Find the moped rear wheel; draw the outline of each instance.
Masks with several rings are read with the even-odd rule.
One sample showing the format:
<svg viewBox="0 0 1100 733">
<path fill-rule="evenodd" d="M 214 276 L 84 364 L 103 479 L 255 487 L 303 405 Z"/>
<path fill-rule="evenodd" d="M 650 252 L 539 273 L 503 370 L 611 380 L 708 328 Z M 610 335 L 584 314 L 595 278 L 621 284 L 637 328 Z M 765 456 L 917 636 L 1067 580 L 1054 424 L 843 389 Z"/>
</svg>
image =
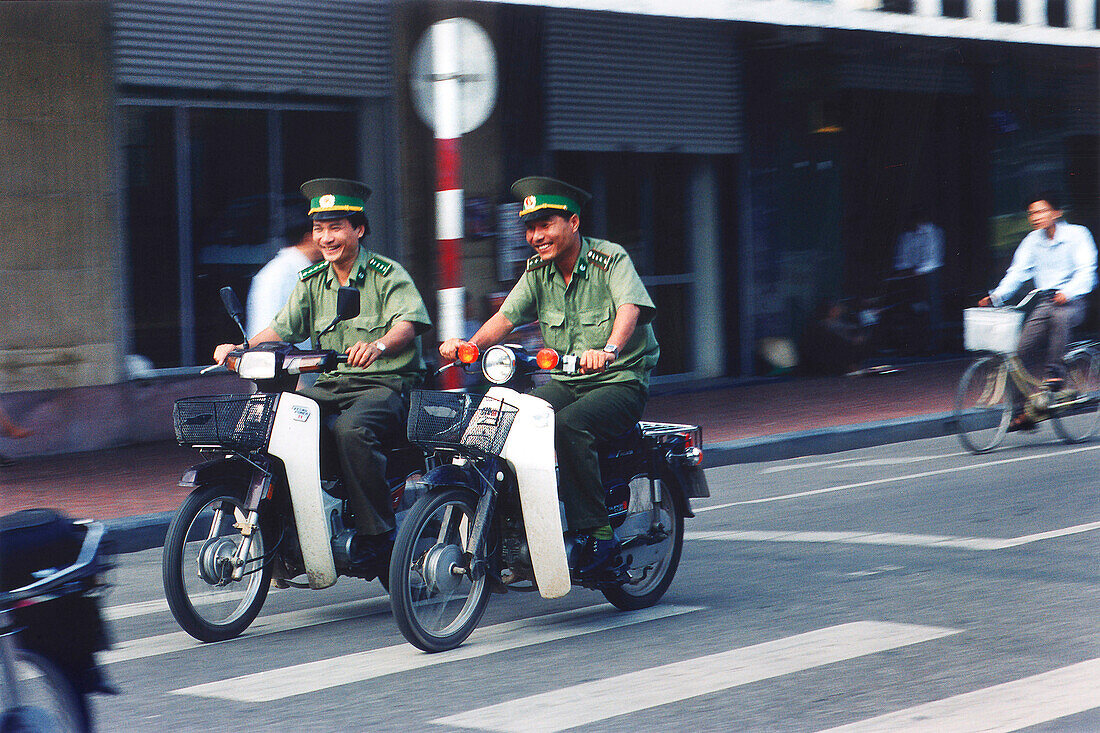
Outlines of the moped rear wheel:
<svg viewBox="0 0 1100 733">
<path fill-rule="evenodd" d="M 1094 436 L 1100 428 L 1100 358 L 1090 349 L 1080 349 L 1065 356 L 1066 373 L 1064 390 L 1055 395 L 1050 411 L 1054 431 L 1067 443 L 1081 442 Z"/>
<path fill-rule="evenodd" d="M 974 453 L 985 453 L 1000 444 L 1008 429 L 1012 412 L 1010 376 L 1007 361 L 1001 356 L 986 356 L 975 361 L 964 373 L 958 385 L 954 417 L 956 430 L 961 443 L 968 450 Z"/>
<path fill-rule="evenodd" d="M 82 733 L 90 729 L 90 716 L 85 698 L 74 688 L 66 676 L 48 659 L 34 652 L 18 649 L 14 653 L 15 670 L 21 706 L 3 712 L 0 716 L 0 733 Z"/>
<path fill-rule="evenodd" d="M 679 490 L 658 478 L 660 500 L 656 504 L 651 502 L 631 514 L 616 531 L 621 540 L 625 541 L 623 553 L 630 556 L 628 572 L 629 580 L 618 586 L 601 589 L 607 600 L 621 610 L 636 610 L 652 606 L 665 594 L 675 575 L 682 552 L 684 537 L 684 516 L 673 492 Z"/>
<path fill-rule="evenodd" d="M 464 553 L 477 506 L 477 496 L 467 489 L 450 488 L 421 497 L 407 514 L 396 536 L 389 572 L 391 608 L 398 626 L 405 638 L 416 647 L 427 652 L 437 652 L 455 648 L 468 638 L 481 619 L 489 598 L 489 585 L 485 574 L 473 580 L 465 564 Z"/>
<path fill-rule="evenodd" d="M 263 532 L 256 528 L 244 567 L 245 573 L 240 580 L 233 580 L 231 559 L 245 538 L 235 526 L 247 519 L 244 505 L 245 485 L 226 482 L 201 487 L 187 497 L 168 529 L 162 557 L 162 578 L 168 604 L 176 620 L 185 631 L 197 639 L 207 642 L 221 641 L 235 637 L 244 631 L 258 615 L 270 587 L 271 563 L 260 563 L 265 547 Z"/>
</svg>

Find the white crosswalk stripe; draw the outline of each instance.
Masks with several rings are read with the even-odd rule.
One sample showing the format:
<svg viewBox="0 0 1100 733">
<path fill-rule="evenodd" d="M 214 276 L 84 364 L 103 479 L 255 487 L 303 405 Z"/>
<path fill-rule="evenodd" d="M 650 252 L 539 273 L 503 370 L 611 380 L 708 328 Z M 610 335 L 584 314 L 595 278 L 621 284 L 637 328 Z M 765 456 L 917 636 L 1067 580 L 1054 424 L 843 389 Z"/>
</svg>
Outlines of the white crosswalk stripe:
<svg viewBox="0 0 1100 733">
<path fill-rule="evenodd" d="M 946 730 L 955 733 L 1007 733 L 1100 707 L 1100 659 L 1093 659 L 1045 673 L 929 703 L 832 729 L 824 733 L 939 733 Z"/>
<path fill-rule="evenodd" d="M 431 666 L 476 658 L 495 653 L 662 619 L 697 611 L 701 607 L 661 605 L 634 612 L 619 612 L 606 603 L 482 628 L 475 631 L 463 646 L 451 651 L 429 655 L 403 644 L 267 671 L 175 690 L 175 694 L 200 696 L 247 702 L 265 702 Z"/>
<path fill-rule="evenodd" d="M 961 632 L 957 629 L 864 621 L 839 625 L 786 638 L 555 690 L 434 720 L 436 724 L 490 731 L 551 733 L 795 672 L 944 637 Z"/>
</svg>

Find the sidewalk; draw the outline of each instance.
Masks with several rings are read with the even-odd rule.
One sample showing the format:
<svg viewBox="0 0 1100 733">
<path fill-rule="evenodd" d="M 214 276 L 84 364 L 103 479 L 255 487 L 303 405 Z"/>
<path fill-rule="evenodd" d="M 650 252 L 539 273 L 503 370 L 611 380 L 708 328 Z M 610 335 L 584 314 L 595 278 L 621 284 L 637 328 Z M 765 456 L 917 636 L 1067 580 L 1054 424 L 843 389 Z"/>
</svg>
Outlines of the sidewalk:
<svg viewBox="0 0 1100 733">
<path fill-rule="evenodd" d="M 645 419 L 700 424 L 703 429 L 705 465 L 712 466 L 829 452 L 943 434 L 945 417 L 952 408 L 955 386 L 969 359 L 906 365 L 901 373 L 863 377 L 803 378 L 692 391 L 657 392 L 649 401 Z M 72 515 L 109 521 L 113 534 L 133 534 L 132 549 L 157 545 L 169 518 L 166 513 L 177 509 L 189 490 L 176 485 L 184 469 L 199 460 L 197 452 L 171 444 L 159 443 L 87 453 L 25 459 L 8 468 L 0 468 L 0 515 L 30 507 L 57 507 Z"/>
</svg>

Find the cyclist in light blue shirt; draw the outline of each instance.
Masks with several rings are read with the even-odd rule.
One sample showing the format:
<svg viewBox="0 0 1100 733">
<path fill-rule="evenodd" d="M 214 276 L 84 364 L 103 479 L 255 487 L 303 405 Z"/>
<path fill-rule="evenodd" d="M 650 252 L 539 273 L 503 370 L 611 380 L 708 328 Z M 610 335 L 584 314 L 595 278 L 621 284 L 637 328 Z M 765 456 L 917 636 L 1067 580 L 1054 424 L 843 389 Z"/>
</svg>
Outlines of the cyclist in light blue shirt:
<svg viewBox="0 0 1100 733">
<path fill-rule="evenodd" d="M 1050 389 L 1061 389 L 1065 370 L 1062 358 L 1073 327 L 1081 323 L 1086 313 L 1088 295 L 1096 285 L 1097 249 L 1092 236 L 1086 227 L 1067 223 L 1061 220 L 1062 214 L 1056 195 L 1043 193 L 1029 199 L 1027 209 L 1029 222 L 1033 229 L 1021 242 L 1004 277 L 998 286 L 979 302 L 980 306 L 1000 305 L 1030 279 L 1038 289 L 1051 291 L 1052 295 L 1039 303 L 1025 321 L 1016 352 L 1026 361 L 1035 361 L 1040 354 L 1045 358 L 1045 376 Z M 1014 394 L 1017 409 L 1009 430 L 1031 429 L 1035 425 L 1022 411 L 1022 399 Z"/>
</svg>

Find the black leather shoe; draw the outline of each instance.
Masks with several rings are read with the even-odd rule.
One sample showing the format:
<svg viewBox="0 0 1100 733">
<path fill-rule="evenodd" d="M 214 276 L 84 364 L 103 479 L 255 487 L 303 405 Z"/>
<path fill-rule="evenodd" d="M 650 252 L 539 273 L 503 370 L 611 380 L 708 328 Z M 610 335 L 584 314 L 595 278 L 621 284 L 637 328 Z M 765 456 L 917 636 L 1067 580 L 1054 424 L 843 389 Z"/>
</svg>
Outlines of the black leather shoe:
<svg viewBox="0 0 1100 733">
<path fill-rule="evenodd" d="M 577 579 L 595 578 L 604 572 L 621 564 L 620 553 L 620 544 L 616 538 L 608 539 L 598 539 L 584 533 L 580 533 L 575 536 L 575 541 L 580 549 L 576 559 L 573 574 Z"/>
<path fill-rule="evenodd" d="M 369 535 L 358 533 L 352 538 L 350 550 L 350 562 L 357 567 L 369 567 L 380 569 L 388 566 L 393 546 L 393 540 L 390 534 L 380 535 Z"/>
</svg>

